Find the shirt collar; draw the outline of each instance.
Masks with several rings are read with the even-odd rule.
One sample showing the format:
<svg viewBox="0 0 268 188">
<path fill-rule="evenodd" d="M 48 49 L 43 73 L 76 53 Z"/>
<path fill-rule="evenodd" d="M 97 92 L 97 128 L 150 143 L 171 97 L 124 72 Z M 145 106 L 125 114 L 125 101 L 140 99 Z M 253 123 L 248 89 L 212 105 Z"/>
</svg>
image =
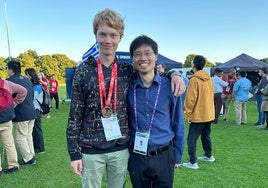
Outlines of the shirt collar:
<svg viewBox="0 0 268 188">
<path fill-rule="evenodd" d="M 153 86 L 154 84 L 159 85 L 160 81 L 160 76 L 158 72 L 155 72 L 155 75 L 153 81 Z M 140 76 L 138 73 L 137 78 L 134 82 L 135 83 L 135 87 L 140 86 L 144 87 L 143 86 L 143 84 L 140 78 Z"/>
</svg>

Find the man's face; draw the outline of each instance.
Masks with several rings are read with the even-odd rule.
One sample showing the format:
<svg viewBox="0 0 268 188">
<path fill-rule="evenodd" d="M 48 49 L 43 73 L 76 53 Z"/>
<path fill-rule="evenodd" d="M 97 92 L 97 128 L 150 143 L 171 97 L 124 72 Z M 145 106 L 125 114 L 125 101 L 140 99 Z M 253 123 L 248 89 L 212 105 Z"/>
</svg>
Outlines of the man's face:
<svg viewBox="0 0 268 188">
<path fill-rule="evenodd" d="M 37 75 L 40 81 L 42 79 L 42 75 L 39 71 L 39 73 L 37 73 Z"/>
<path fill-rule="evenodd" d="M 263 76 L 264 72 L 261 70 L 258 71 L 259 76 Z"/>
<path fill-rule="evenodd" d="M 154 72 L 155 62 L 157 59 L 157 54 L 155 54 L 153 50 L 150 46 L 146 45 L 143 45 L 138 48 L 134 50 L 133 55 L 133 61 L 134 67 L 139 73 L 143 74 L 143 73 L 145 74 Z"/>
<path fill-rule="evenodd" d="M 230 71 L 229 75 L 231 76 L 235 76 L 236 75 L 236 71 L 235 70 L 231 70 L 233 71 Z"/>
<path fill-rule="evenodd" d="M 161 65 L 157 65 L 157 71 L 160 73 L 166 72 L 165 71 L 164 67 L 160 64 Z"/>
<path fill-rule="evenodd" d="M 7 67 L 7 73 L 10 78 L 12 75 L 14 75 L 14 73 L 12 69 L 8 69 Z"/>
<path fill-rule="evenodd" d="M 120 41 L 121 41 L 120 33 L 116 30 L 115 29 L 108 26 L 104 23 L 102 24 L 100 24 L 96 35 L 96 39 L 98 42 L 100 50 L 100 54 L 107 55 L 114 55 L 116 51 Z"/>
<path fill-rule="evenodd" d="M 221 72 L 217 73 L 217 75 L 218 77 L 222 77 L 223 73 L 224 72 Z"/>
</svg>

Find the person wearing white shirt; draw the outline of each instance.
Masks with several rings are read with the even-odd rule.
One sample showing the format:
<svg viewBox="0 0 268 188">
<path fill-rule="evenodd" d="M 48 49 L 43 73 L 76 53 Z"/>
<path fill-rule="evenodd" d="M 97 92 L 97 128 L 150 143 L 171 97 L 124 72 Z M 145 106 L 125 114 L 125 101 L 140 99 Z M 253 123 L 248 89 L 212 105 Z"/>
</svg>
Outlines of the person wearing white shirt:
<svg viewBox="0 0 268 188">
<path fill-rule="evenodd" d="M 218 119 L 223 103 L 221 96 L 223 91 L 223 87 L 224 87 L 228 86 L 228 82 L 222 80 L 221 77 L 223 75 L 223 71 L 221 69 L 217 68 L 215 70 L 215 74 L 212 79 L 213 79 L 214 87 L 214 98 L 215 116 L 215 121 L 214 119 L 213 123 L 216 124 L 218 123 Z"/>
</svg>

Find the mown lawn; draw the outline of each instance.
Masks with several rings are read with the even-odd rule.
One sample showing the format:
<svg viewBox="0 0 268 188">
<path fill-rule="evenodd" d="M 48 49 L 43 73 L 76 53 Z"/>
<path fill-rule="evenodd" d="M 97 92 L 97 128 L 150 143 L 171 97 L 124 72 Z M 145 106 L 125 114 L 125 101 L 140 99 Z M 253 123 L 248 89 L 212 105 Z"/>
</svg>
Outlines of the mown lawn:
<svg viewBox="0 0 268 188">
<path fill-rule="evenodd" d="M 182 167 L 176 170 L 174 188 L 180 187 L 191 188 L 246 187 L 252 188 L 263 187 L 268 187 L 268 131 L 264 131 L 259 127 L 252 126 L 257 118 L 256 106 L 255 102 L 248 102 L 248 124 L 241 126 L 234 125 L 234 110 L 232 105 L 230 119 L 227 123 L 220 119 L 218 125 L 212 125 L 212 131 L 213 153 L 216 159 L 216 163 L 211 163 L 199 162 L 199 170 L 193 170 Z M 72 173 L 70 166 L 70 162 L 66 147 L 66 141 L 65 134 L 69 107 L 68 103 L 61 104 L 58 110 L 53 108 L 50 119 L 44 118 L 42 123 L 45 140 L 46 153 L 36 155 L 37 162 L 36 166 L 29 167 L 21 166 L 18 173 L 11 175 L 4 174 L 0 179 L 0 188 L 27 188 L 31 187 L 36 188 L 74 188 L 81 187 L 80 178 Z M 65 86 L 60 87 L 60 99 L 66 99 Z M 187 146 L 186 144 L 183 158 L 184 162 L 188 161 Z M 199 139 L 197 149 L 198 156 L 203 154 Z M 131 188 L 130 180 L 127 178 L 126 188 Z M 186 130 L 189 128 L 186 123 Z"/>
</svg>

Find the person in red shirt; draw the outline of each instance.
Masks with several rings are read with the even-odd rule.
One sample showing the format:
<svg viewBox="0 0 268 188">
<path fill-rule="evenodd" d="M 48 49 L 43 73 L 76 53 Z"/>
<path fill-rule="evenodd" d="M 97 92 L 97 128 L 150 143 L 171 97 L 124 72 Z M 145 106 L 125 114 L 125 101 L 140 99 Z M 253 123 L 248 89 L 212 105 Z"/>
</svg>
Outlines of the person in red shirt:
<svg viewBox="0 0 268 188">
<path fill-rule="evenodd" d="M 232 101 L 233 97 L 233 89 L 234 83 L 235 83 L 237 79 L 235 75 L 236 75 L 236 70 L 234 69 L 230 69 L 228 73 L 222 75 L 222 79 L 227 82 L 228 82 L 228 86 L 224 87 L 223 88 L 223 92 L 222 97 L 224 104 L 224 121 L 226 121 L 228 119 L 230 103 Z"/>
<path fill-rule="evenodd" d="M 53 100 L 54 97 L 56 104 L 56 109 L 60 108 L 59 107 L 59 103 L 58 88 L 58 81 L 56 79 L 54 73 L 51 77 L 51 79 L 49 81 L 49 86 L 50 84 L 49 91 L 51 100 Z"/>
<path fill-rule="evenodd" d="M 44 74 L 43 72 L 40 72 L 37 74 L 40 82 L 40 84 L 44 90 L 48 90 L 48 80 Z"/>
</svg>

